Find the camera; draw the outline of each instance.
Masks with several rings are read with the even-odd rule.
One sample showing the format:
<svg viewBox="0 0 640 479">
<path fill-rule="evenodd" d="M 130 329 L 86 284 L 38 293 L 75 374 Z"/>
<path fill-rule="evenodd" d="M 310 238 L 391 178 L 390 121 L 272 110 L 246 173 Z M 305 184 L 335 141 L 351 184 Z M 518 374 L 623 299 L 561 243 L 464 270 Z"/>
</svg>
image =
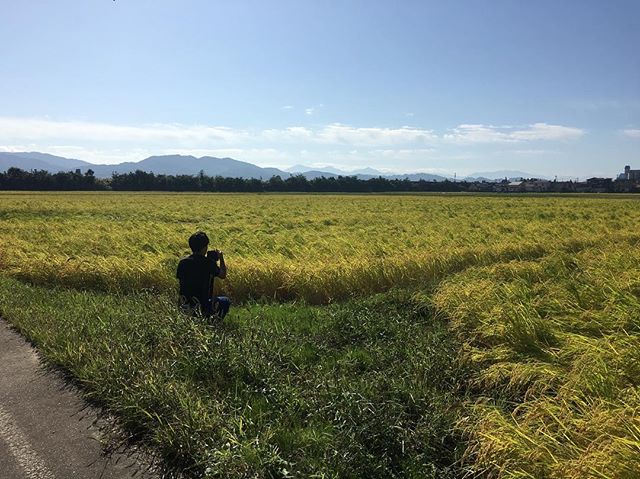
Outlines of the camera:
<svg viewBox="0 0 640 479">
<path fill-rule="evenodd" d="M 207 252 L 207 258 L 214 261 L 218 261 L 219 257 L 219 252 L 216 250 L 211 250 Z"/>
</svg>

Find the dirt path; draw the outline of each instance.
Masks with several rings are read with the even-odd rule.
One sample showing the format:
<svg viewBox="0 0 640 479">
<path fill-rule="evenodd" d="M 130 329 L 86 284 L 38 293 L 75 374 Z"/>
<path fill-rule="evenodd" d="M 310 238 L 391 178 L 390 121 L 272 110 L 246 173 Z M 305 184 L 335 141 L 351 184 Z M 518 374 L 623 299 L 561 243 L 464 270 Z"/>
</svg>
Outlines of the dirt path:
<svg viewBox="0 0 640 479">
<path fill-rule="evenodd" d="M 85 479 L 100 478 L 104 479 L 139 478 L 161 478 L 160 474 L 150 470 L 142 455 L 137 453 L 116 453 L 106 456 L 103 452 L 98 411 L 81 399 L 77 392 L 55 373 L 49 371 L 43 367 L 35 350 L 4 321 L 0 319 L 0 478 L 5 479 Z"/>
</svg>

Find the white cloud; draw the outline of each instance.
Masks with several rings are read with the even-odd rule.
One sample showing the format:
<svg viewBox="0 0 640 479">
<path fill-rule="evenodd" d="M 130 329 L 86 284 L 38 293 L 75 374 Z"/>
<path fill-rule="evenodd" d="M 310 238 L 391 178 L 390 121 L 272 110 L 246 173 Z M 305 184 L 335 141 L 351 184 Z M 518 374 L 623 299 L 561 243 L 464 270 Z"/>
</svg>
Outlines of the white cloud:
<svg viewBox="0 0 640 479">
<path fill-rule="evenodd" d="M 558 125 L 552 125 L 545 123 L 536 123 L 523 128 L 519 128 L 510 126 L 497 126 L 477 124 L 462 124 L 452 130 L 443 136 L 445 140 L 458 143 L 513 143 L 526 141 L 549 140 L 569 140 L 578 138 L 584 135 L 584 130 L 577 128 Z"/>
<path fill-rule="evenodd" d="M 305 115 L 310 116 L 311 116 L 315 115 L 318 111 L 323 109 L 324 108 L 324 104 L 322 103 L 317 104 L 317 105 L 310 107 L 304 109 Z"/>
<path fill-rule="evenodd" d="M 312 129 L 300 126 L 295 126 L 293 127 L 289 127 L 282 129 L 269 129 L 261 131 L 258 135 L 263 139 L 272 142 L 298 142 L 302 141 L 306 142 L 313 141 L 315 135 Z"/>
<path fill-rule="evenodd" d="M 464 143 L 488 143 L 510 141 L 507 134 L 497 130 L 495 127 L 478 124 L 463 124 L 451 130 L 451 133 L 444 134 L 443 138 L 448 141 Z"/>
<path fill-rule="evenodd" d="M 271 129 L 260 132 L 261 139 L 282 142 L 305 142 L 319 144 L 328 144 L 354 146 L 367 146 L 371 147 L 404 144 L 432 142 L 437 141 L 437 136 L 430 130 L 409 127 L 393 128 L 365 127 L 356 127 L 335 123 L 316 129 L 298 126 L 281 129 Z"/>
<path fill-rule="evenodd" d="M 252 131 L 219 126 L 169 124 L 154 124 L 139 126 L 126 126 L 103 123 L 76 121 L 58 121 L 45 119 L 17 118 L 0 117 L 0 141 L 11 143 L 33 142 L 52 141 L 70 143 L 68 139 L 80 143 L 112 143 L 129 142 L 141 145 L 172 145 L 177 144 L 185 148 L 210 147 L 220 143 L 235 145 L 251 142 L 309 142 L 323 144 L 352 144 L 381 145 L 414 141 L 434 137 L 431 131 L 407 127 L 397 128 L 360 128 L 339 124 L 332 124 L 318 129 L 296 126 L 279 129 L 270 129 L 259 131 Z"/>
<path fill-rule="evenodd" d="M 558 152 L 553 150 L 539 149 L 518 149 L 514 150 L 508 150 L 508 153 L 526 156 L 538 156 L 545 155 L 558 154 Z"/>
<path fill-rule="evenodd" d="M 623 129 L 623 134 L 628 137 L 635 139 L 640 139 L 640 129 L 625 129 L 624 131 Z"/>
<path fill-rule="evenodd" d="M 168 124 L 152 124 L 140 126 L 127 126 L 102 123 L 78 121 L 57 121 L 45 119 L 32 119 L 0 117 L 0 140 L 22 139 L 27 140 L 40 140 L 49 139 L 64 140 L 103 141 L 112 142 L 116 141 L 149 142 L 169 141 L 180 142 L 195 142 L 199 143 L 213 141 L 232 142 L 247 139 L 249 133 L 242 130 L 219 126 Z"/>
<path fill-rule="evenodd" d="M 292 110 L 294 107 L 291 105 L 286 105 L 281 107 L 282 110 Z"/>
<path fill-rule="evenodd" d="M 0 145 L 0 152 L 26 152 L 35 151 L 37 148 L 37 144 L 31 143 L 32 144 L 10 145 Z"/>
<path fill-rule="evenodd" d="M 417 149 L 383 149 L 371 150 L 370 153 L 374 155 L 378 155 L 390 159 L 414 159 L 426 156 L 432 155 L 436 150 L 433 148 L 421 148 Z"/>
<path fill-rule="evenodd" d="M 434 155 L 434 146 L 444 150 L 452 144 L 505 144 L 510 151 L 536 152 L 534 142 L 541 140 L 565 140 L 578 138 L 584 134 L 583 130 L 566 126 L 537 123 L 524 127 L 463 124 L 443 134 L 439 134 L 429 129 L 408 126 L 396 127 L 360 127 L 337 123 L 316 127 L 298 126 L 270 129 L 240 129 L 222 126 L 171 124 L 151 124 L 135 126 L 83 121 L 61 121 L 46 119 L 0 117 L 0 151 L 42 151 L 98 163 L 114 163 L 124 161 L 136 161 L 154 154 L 178 153 L 199 156 L 227 156 L 264 165 L 297 163 L 308 156 L 317 161 L 328 161 L 352 164 L 377 160 L 396 163 L 405 162 L 417 165 L 428 158 L 430 162 L 439 160 Z M 640 138 L 640 130 L 623 130 L 628 137 Z M 522 145 L 517 151 L 510 146 Z"/>
<path fill-rule="evenodd" d="M 379 146 L 399 144 L 434 142 L 438 137 L 430 130 L 415 128 L 404 126 L 400 128 L 386 128 L 370 127 L 360 128 L 336 123 L 327 126 L 315 133 L 315 140 L 321 143 L 342 144 L 346 144 L 358 146 Z"/>
<path fill-rule="evenodd" d="M 255 131 L 219 126 L 172 124 L 151 124 L 139 126 L 131 126 L 79 121 L 59 121 L 44 119 L 0 117 L 0 141 L 12 143 L 37 142 L 51 140 L 65 144 L 95 142 L 130 142 L 139 145 L 174 145 L 186 148 L 207 148 L 216 147 L 221 143 L 228 145 L 239 145 L 254 142 L 308 142 L 312 143 L 376 147 L 396 145 L 433 144 L 442 139 L 448 142 L 469 143 L 511 143 L 542 140 L 565 140 L 579 138 L 585 132 L 578 128 L 542 123 L 536 123 L 523 128 L 474 124 L 462 124 L 439 137 L 433 130 L 406 126 L 397 128 L 359 127 L 336 123 L 313 129 L 301 126 Z M 624 130 L 627 136 L 636 137 L 638 130 Z"/>
<path fill-rule="evenodd" d="M 552 125 L 544 123 L 536 123 L 525 129 L 512 131 L 511 136 L 517 140 L 523 140 L 527 141 L 536 140 L 567 140 L 579 138 L 585 134 L 584 130 L 577 128 L 558 125 Z"/>
</svg>

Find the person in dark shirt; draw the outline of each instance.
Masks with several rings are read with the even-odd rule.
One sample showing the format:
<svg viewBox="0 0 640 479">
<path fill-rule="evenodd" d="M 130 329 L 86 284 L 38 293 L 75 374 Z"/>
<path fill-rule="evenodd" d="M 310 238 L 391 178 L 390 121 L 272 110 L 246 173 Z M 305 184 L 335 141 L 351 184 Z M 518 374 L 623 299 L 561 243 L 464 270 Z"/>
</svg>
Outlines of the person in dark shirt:
<svg viewBox="0 0 640 479">
<path fill-rule="evenodd" d="M 221 319 L 227 314 L 230 306 L 229 298 L 222 296 L 213 297 L 213 278 L 218 276 L 221 280 L 226 278 L 226 267 L 223 252 L 216 249 L 208 252 L 209 239 L 204 232 L 198 231 L 189 237 L 189 245 L 193 253 L 181 259 L 178 265 L 176 276 L 179 281 L 179 305 L 181 310 L 190 314 L 199 314 L 206 317 L 216 316 Z"/>
</svg>

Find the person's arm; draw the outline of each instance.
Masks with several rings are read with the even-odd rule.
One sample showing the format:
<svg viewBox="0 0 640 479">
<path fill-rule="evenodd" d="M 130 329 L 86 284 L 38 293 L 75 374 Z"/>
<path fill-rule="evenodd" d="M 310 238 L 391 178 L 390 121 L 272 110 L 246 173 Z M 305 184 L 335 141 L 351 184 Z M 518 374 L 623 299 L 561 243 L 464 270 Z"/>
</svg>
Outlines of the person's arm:
<svg viewBox="0 0 640 479">
<path fill-rule="evenodd" d="M 179 278 L 177 279 L 182 280 L 183 274 L 183 261 L 181 260 L 178 264 L 177 270 L 176 273 L 176 278 Z"/>
<path fill-rule="evenodd" d="M 227 271 L 223 253 L 222 251 L 219 251 L 219 260 L 220 262 L 219 271 L 217 276 L 221 279 L 225 279 L 226 277 Z"/>
</svg>

